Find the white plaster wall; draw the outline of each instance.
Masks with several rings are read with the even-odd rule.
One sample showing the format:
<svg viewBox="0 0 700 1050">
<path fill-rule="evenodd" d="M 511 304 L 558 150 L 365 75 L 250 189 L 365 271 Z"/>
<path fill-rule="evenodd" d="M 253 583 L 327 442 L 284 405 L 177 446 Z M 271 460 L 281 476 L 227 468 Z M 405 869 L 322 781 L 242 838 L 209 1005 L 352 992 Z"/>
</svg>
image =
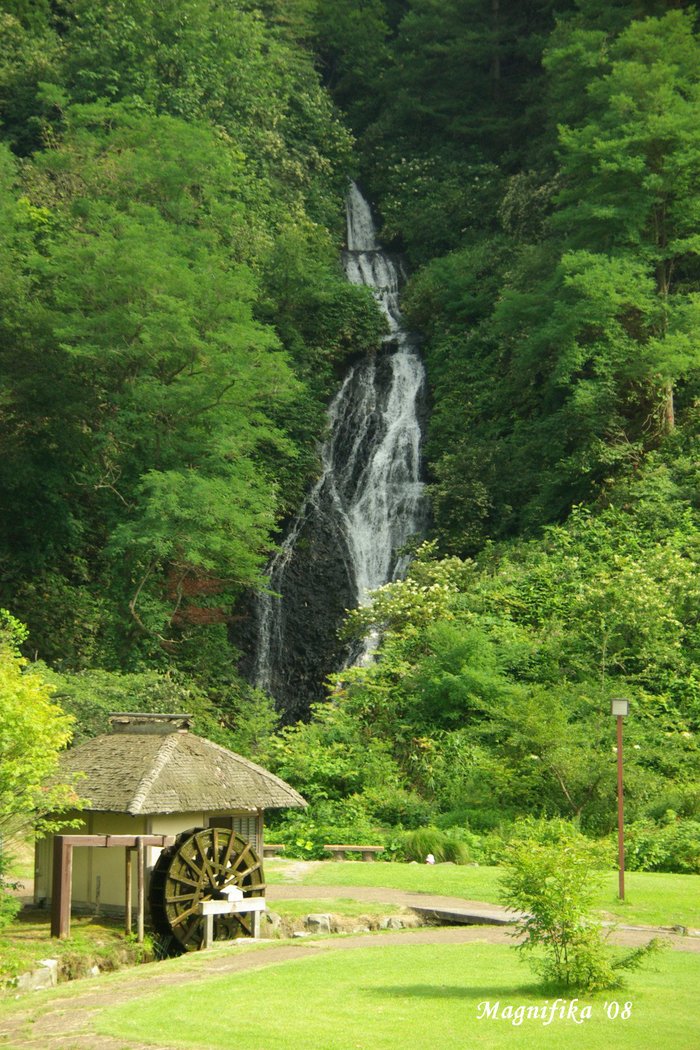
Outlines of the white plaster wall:
<svg viewBox="0 0 700 1050">
<path fill-rule="evenodd" d="M 98 907 L 111 911 L 124 909 L 125 900 L 125 849 L 117 847 L 74 847 L 73 853 L 72 905 L 77 908 L 86 908 L 93 911 Z M 223 818 L 222 823 L 234 816 L 252 815 L 238 811 L 216 814 L 197 812 L 133 817 L 129 815 L 99 812 L 77 813 L 71 815 L 82 820 L 81 827 L 66 828 L 66 834 L 108 834 L 141 835 L 149 834 L 174 836 L 185 830 L 217 824 L 217 817 Z M 52 885 L 53 837 L 49 836 L 37 843 L 35 858 L 35 899 L 50 902 Z M 146 850 L 147 886 L 149 874 L 161 851 L 154 846 Z M 258 818 L 257 841 L 252 843 L 261 853 L 262 841 L 262 819 Z M 134 853 L 132 900 L 135 908 L 136 902 L 136 866 Z"/>
</svg>

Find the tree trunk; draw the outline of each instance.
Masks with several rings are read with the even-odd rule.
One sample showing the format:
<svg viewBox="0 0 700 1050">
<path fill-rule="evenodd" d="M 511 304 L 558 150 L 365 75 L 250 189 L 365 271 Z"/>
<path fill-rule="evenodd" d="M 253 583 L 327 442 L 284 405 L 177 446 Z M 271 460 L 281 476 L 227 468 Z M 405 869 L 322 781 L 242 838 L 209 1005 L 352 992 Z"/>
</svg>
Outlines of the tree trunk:
<svg viewBox="0 0 700 1050">
<path fill-rule="evenodd" d="M 664 433 L 669 433 L 674 430 L 675 424 L 674 395 L 673 381 L 668 381 L 663 387 L 664 399 L 662 410 L 662 429 Z"/>
</svg>

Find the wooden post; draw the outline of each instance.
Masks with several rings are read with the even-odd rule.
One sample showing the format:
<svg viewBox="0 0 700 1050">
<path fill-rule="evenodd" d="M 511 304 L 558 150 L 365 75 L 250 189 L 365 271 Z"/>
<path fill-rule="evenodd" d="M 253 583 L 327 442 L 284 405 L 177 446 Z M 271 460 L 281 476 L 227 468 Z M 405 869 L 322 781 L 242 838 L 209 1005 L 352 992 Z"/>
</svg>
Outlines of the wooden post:
<svg viewBox="0 0 700 1050">
<path fill-rule="evenodd" d="M 203 949 L 211 949 L 213 942 L 213 932 L 214 914 L 206 914 L 204 917 L 204 934 L 202 946 Z"/>
<path fill-rule="evenodd" d="M 137 851 L 138 934 L 139 942 L 143 942 L 145 919 L 145 848 L 150 845 L 162 848 L 172 845 L 175 840 L 173 836 L 159 835 L 132 836 L 126 835 L 105 835 L 88 834 L 84 835 L 59 835 L 54 838 L 52 890 L 52 909 L 51 932 L 52 937 L 67 938 L 70 932 L 70 915 L 72 880 L 73 847 L 119 847 Z M 127 884 L 131 886 L 132 880 L 127 861 Z"/>
<path fill-rule="evenodd" d="M 624 886 L 625 866 L 624 843 L 624 810 L 623 787 L 623 731 L 622 727 L 623 717 L 618 714 L 617 719 L 617 777 L 618 799 L 618 857 L 619 879 L 619 899 L 624 900 L 625 890 Z"/>
<path fill-rule="evenodd" d="M 125 933 L 129 936 L 132 932 L 133 919 L 132 904 L 132 851 L 128 847 L 125 851 Z"/>
<path fill-rule="evenodd" d="M 138 899 L 137 922 L 137 941 L 141 944 L 144 940 L 145 912 L 145 847 L 142 836 L 137 836 L 136 840 L 137 860 L 137 895 Z"/>
<path fill-rule="evenodd" d="M 70 931 L 73 846 L 67 840 L 66 836 L 56 835 L 54 839 L 53 857 L 52 902 L 51 936 L 62 939 L 69 937 Z"/>
</svg>

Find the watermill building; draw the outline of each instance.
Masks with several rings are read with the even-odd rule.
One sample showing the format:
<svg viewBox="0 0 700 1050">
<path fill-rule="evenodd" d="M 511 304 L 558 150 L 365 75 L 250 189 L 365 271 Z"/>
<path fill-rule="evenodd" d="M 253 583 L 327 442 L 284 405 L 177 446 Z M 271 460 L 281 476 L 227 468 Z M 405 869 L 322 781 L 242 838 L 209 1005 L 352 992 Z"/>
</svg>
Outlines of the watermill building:
<svg viewBox="0 0 700 1050">
<path fill-rule="evenodd" d="M 305 800 L 291 786 L 267 770 L 225 748 L 190 732 L 191 717 L 187 715 L 128 713 L 111 715 L 111 730 L 68 751 L 61 757 L 61 777 L 79 775 L 75 788 L 88 805 L 65 818 L 81 822 L 70 830 L 91 835 L 176 835 L 191 828 L 225 828 L 237 833 L 250 843 L 259 856 L 263 856 L 264 814 L 267 809 L 306 806 Z M 124 909 L 125 871 L 123 850 L 75 848 L 72 873 L 72 907 L 79 909 L 117 911 Z M 51 900 L 53 843 L 50 836 L 37 842 L 35 869 L 35 897 L 38 902 Z M 146 861 L 148 869 L 152 869 L 161 850 L 149 846 Z"/>
</svg>

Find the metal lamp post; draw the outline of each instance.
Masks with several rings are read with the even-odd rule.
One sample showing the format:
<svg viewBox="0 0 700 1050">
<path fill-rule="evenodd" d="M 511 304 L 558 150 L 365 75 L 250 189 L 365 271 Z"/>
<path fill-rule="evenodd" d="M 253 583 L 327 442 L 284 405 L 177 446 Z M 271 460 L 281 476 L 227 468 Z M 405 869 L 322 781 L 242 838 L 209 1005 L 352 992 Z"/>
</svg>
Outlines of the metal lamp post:
<svg viewBox="0 0 700 1050">
<path fill-rule="evenodd" d="M 629 700 L 621 698 L 612 698 L 611 703 L 611 714 L 617 717 L 617 784 L 618 806 L 618 857 L 619 879 L 619 899 L 624 901 L 624 875 L 625 869 L 624 846 L 624 812 L 623 789 L 623 732 L 622 728 L 623 718 L 627 716 L 629 711 Z"/>
</svg>

